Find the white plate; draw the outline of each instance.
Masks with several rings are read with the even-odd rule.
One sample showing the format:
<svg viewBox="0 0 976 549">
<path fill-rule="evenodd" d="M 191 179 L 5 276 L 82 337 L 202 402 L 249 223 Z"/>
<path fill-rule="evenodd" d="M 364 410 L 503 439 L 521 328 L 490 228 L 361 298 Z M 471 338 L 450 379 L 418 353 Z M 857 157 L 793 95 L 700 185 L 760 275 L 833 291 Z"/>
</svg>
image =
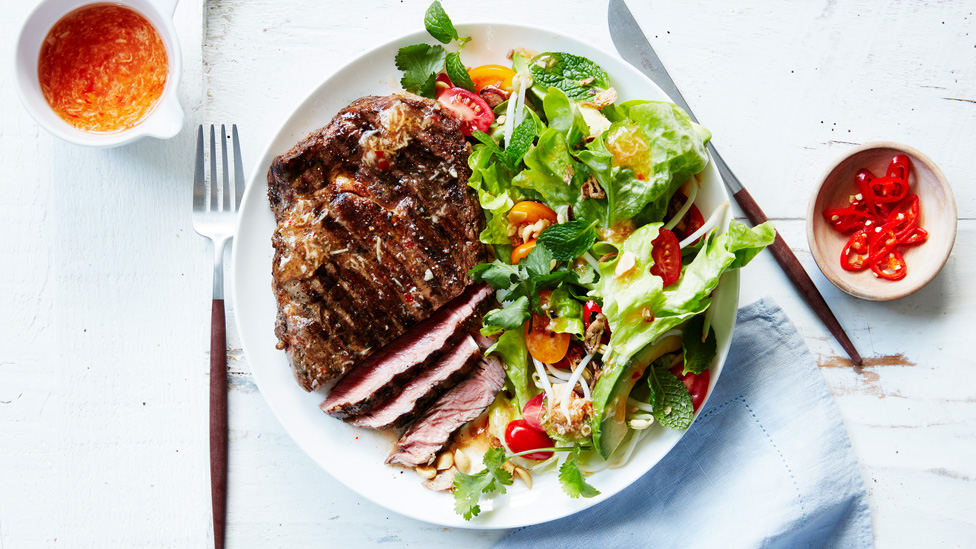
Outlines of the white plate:
<svg viewBox="0 0 976 549">
<path fill-rule="evenodd" d="M 272 289 L 271 267 L 273 252 L 270 241 L 275 225 L 268 203 L 266 173 L 273 159 L 328 122 L 342 108 L 363 95 L 385 95 L 398 90 L 399 73 L 393 61 L 399 47 L 422 42 L 434 43 L 426 32 L 418 32 L 392 41 L 364 54 L 331 75 L 296 108 L 269 143 L 249 182 L 242 206 L 233 251 L 234 295 L 237 321 L 244 350 L 257 385 L 287 432 L 320 466 L 356 492 L 378 504 L 409 517 L 445 526 L 473 528 L 508 528 L 540 523 L 569 515 L 607 499 L 634 482 L 662 459 L 684 434 L 658 427 L 641 442 L 626 467 L 598 472 L 588 479 L 602 494 L 592 499 L 570 499 L 561 491 L 555 474 L 536 475 L 531 492 L 518 482 L 506 494 L 482 503 L 482 514 L 468 523 L 454 513 L 452 496 L 423 489 L 419 475 L 382 464 L 392 446 L 392 435 L 355 428 L 322 413 L 317 406 L 324 397 L 320 392 L 308 394 L 295 382 L 284 352 L 275 349 L 274 325 L 277 309 Z M 635 99 L 668 100 L 667 95 L 639 72 L 615 56 L 550 30 L 508 24 L 478 23 L 458 26 L 461 35 L 473 36 L 462 54 L 468 67 L 489 63 L 504 64 L 506 53 L 515 46 L 538 51 L 561 51 L 582 55 L 601 65 L 608 72 L 621 100 Z M 735 319 L 739 284 L 737 272 L 727 274 L 715 293 L 713 322 L 719 345 L 717 363 L 711 367 L 711 394 L 727 354 Z M 728 198 L 717 170 L 711 162 L 703 173 L 703 184 L 695 202 L 706 216 Z M 731 214 L 727 213 L 723 226 L 727 227 Z"/>
</svg>

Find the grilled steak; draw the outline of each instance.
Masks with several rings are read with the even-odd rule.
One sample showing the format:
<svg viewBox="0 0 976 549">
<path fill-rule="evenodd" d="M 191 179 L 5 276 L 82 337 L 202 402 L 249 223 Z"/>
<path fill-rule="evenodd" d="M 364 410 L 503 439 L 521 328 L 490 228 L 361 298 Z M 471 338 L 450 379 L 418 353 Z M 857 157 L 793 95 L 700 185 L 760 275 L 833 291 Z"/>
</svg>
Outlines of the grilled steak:
<svg viewBox="0 0 976 549">
<path fill-rule="evenodd" d="M 399 464 L 410 467 L 432 463 L 438 451 L 447 445 L 454 433 L 464 424 L 476 418 L 488 407 L 504 384 L 505 372 L 499 360 L 493 357 L 489 357 L 482 360 L 471 377 L 447 391 L 419 418 L 408 428 L 395 444 L 394 450 L 386 460 L 387 464 Z"/>
<path fill-rule="evenodd" d="M 279 304 L 275 331 L 280 349 L 285 349 L 300 385 L 309 391 L 335 379 L 461 293 L 468 283 L 465 272 L 485 259 L 483 245 L 477 240 L 483 221 L 474 191 L 467 186 L 469 147 L 460 130 L 460 122 L 434 101 L 409 94 L 360 98 L 337 114 L 331 122 L 273 161 L 268 173 L 269 199 L 278 226 L 274 233 L 273 288 Z"/>
<path fill-rule="evenodd" d="M 334 386 L 321 406 L 322 410 L 336 417 L 344 418 L 363 413 L 397 395 L 407 382 L 414 378 L 425 367 L 451 348 L 456 341 L 465 336 L 465 328 L 481 315 L 476 314 L 493 294 L 487 285 L 470 286 L 463 294 L 440 309 L 431 316 L 355 367 Z"/>
<path fill-rule="evenodd" d="M 392 427 L 400 427 L 412 420 L 447 387 L 455 384 L 466 376 L 473 368 L 481 354 L 478 346 L 470 336 L 465 336 L 457 345 L 428 367 L 415 378 L 404 386 L 400 394 L 365 414 L 351 418 L 349 422 L 358 427 L 377 429 Z"/>
</svg>

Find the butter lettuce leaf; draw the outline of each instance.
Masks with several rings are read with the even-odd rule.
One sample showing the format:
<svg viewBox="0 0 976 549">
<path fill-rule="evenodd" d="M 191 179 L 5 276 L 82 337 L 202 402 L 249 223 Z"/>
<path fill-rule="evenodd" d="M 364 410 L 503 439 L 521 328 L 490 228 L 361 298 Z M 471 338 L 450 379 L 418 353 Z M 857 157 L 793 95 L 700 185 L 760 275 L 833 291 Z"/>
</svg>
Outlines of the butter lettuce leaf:
<svg viewBox="0 0 976 549">
<path fill-rule="evenodd" d="M 744 266 L 760 250 L 772 242 L 776 232 L 768 222 L 753 228 L 747 228 L 732 220 L 728 232 L 717 236 L 715 230 L 709 234 L 702 249 L 691 263 L 683 266 L 681 275 L 677 282 L 664 289 L 661 278 L 648 272 L 654 263 L 651 243 L 657 236 L 662 224 L 652 223 L 637 229 L 621 246 L 621 255 L 628 252 L 635 256 L 636 266 L 619 277 L 613 273 L 619 258 L 600 264 L 600 279 L 589 295 L 603 299 L 603 309 L 611 328 L 610 350 L 604 358 L 612 364 L 624 364 L 640 350 L 666 332 L 705 310 L 712 303 L 709 296 L 727 270 Z"/>
<path fill-rule="evenodd" d="M 506 381 L 515 397 L 517 410 L 522 410 L 525 405 L 534 395 L 530 390 L 530 372 L 528 364 L 528 353 L 523 329 L 513 329 L 505 332 L 498 338 L 497 342 L 486 351 L 485 355 L 496 355 L 503 361 L 506 371 L 507 377 Z"/>
<path fill-rule="evenodd" d="M 707 129 L 693 122 L 682 109 L 670 103 L 645 101 L 626 103 L 627 107 L 618 111 L 626 114 L 615 121 L 600 142 L 589 146 L 593 150 L 607 150 L 613 155 L 612 194 L 610 209 L 610 224 L 633 217 L 639 225 L 663 220 L 669 200 L 676 190 L 692 176 L 704 169 L 708 161 L 706 145 L 712 135 Z"/>
</svg>

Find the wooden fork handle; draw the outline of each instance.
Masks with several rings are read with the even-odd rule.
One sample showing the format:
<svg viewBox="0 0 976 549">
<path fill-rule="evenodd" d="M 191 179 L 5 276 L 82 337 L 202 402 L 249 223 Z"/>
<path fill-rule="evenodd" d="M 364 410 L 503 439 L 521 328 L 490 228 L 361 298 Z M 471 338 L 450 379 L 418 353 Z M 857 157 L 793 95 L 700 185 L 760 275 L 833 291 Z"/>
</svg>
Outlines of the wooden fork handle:
<svg viewBox="0 0 976 549">
<path fill-rule="evenodd" d="M 223 549 L 225 540 L 228 452 L 228 414 L 226 352 L 226 333 L 224 299 L 213 299 L 212 310 L 210 359 L 210 442 L 212 509 L 215 549 Z"/>
<path fill-rule="evenodd" d="M 862 359 L 821 294 L 790 248 L 777 231 L 775 239 L 769 250 L 780 265 L 791 282 L 804 298 L 842 347 L 848 354 L 855 365 L 862 365 Z M 757 225 L 767 221 L 767 217 L 746 189 L 742 189 L 732 195 L 752 224 Z"/>
</svg>

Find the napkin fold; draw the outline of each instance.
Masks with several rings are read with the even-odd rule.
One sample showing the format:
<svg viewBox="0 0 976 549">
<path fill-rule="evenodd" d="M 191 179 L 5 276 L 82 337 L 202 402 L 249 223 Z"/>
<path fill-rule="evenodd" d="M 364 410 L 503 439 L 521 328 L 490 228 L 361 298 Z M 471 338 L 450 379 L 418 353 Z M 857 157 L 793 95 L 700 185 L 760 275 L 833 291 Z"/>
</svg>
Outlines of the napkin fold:
<svg viewBox="0 0 976 549">
<path fill-rule="evenodd" d="M 871 547 L 874 541 L 864 483 L 840 414 L 802 337 L 775 302 L 767 298 L 739 309 L 731 349 L 720 380 L 692 428 L 660 463 L 626 490 L 587 510 L 559 520 L 516 530 L 501 542 L 498 547 L 749 547 Z"/>
</svg>

